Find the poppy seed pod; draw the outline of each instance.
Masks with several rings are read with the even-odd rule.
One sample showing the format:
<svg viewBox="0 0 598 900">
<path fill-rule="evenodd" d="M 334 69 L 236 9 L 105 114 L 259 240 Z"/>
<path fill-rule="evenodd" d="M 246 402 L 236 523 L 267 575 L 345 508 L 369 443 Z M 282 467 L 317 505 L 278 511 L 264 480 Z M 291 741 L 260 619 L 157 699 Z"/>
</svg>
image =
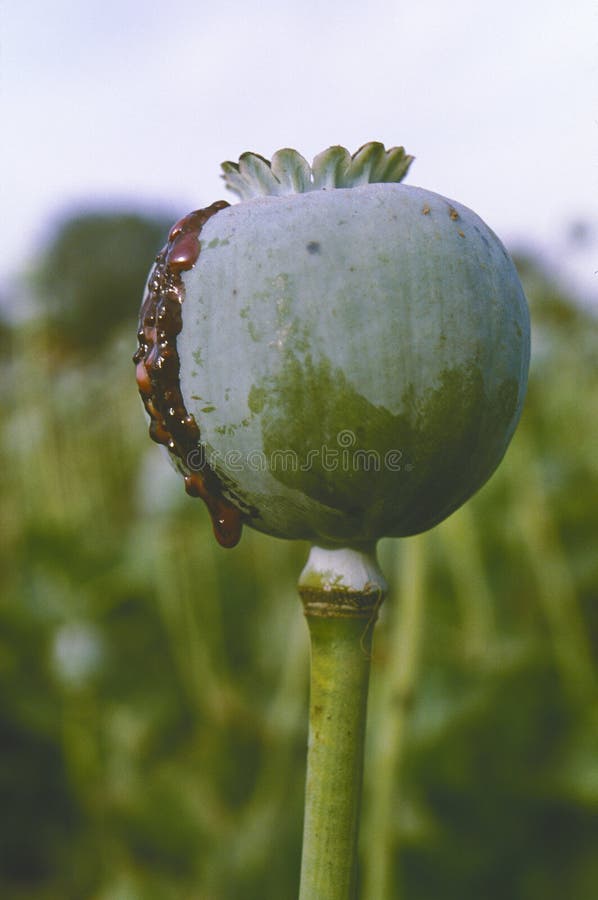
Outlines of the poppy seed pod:
<svg viewBox="0 0 598 900">
<path fill-rule="evenodd" d="M 137 376 L 154 439 L 166 446 L 190 493 L 202 497 L 210 509 L 217 538 L 227 547 L 237 542 L 242 523 L 278 537 L 306 539 L 323 547 L 369 547 L 381 536 L 408 536 L 431 528 L 455 510 L 486 482 L 502 459 L 520 416 L 527 380 L 530 338 L 527 305 L 515 268 L 499 239 L 474 212 L 433 192 L 399 183 L 412 160 L 402 150 L 371 143 L 352 156 L 339 146 L 320 153 L 311 167 L 295 150 L 279 150 L 270 163 L 255 154 L 243 154 L 238 164 L 224 163 L 226 185 L 242 197 L 236 206 L 221 202 L 190 214 L 174 226 L 148 280 L 140 322 Z"/>
</svg>

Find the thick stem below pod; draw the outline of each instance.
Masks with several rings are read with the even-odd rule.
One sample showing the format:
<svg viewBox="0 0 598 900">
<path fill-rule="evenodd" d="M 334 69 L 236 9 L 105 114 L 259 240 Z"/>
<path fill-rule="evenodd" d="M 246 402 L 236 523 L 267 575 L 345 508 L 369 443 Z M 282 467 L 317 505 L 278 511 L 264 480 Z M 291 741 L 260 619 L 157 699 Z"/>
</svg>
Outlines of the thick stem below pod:
<svg viewBox="0 0 598 900">
<path fill-rule="evenodd" d="M 313 547 L 299 581 L 299 592 L 303 603 L 311 641 L 310 717 L 300 900 L 351 900 L 356 892 L 356 859 L 362 780 L 367 701 L 373 628 L 387 589 L 385 580 L 376 562 L 375 553 L 347 549 L 329 550 Z"/>
</svg>

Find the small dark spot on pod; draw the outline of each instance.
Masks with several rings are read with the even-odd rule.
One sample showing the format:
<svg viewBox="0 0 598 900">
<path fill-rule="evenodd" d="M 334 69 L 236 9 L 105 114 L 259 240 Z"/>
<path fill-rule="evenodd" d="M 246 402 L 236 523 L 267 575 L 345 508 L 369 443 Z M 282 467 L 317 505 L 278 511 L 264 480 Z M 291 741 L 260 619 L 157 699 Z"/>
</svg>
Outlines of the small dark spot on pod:
<svg viewBox="0 0 598 900">
<path fill-rule="evenodd" d="M 305 246 L 309 254 L 314 255 L 320 254 L 321 250 L 321 246 L 319 242 L 315 241 L 311 241 Z"/>
</svg>

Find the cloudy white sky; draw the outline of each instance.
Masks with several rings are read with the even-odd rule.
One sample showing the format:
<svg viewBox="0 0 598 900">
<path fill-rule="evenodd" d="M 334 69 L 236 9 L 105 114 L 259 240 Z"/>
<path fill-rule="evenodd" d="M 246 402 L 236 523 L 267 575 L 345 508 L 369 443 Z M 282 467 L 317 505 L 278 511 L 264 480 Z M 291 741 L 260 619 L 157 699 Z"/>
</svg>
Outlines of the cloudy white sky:
<svg viewBox="0 0 598 900">
<path fill-rule="evenodd" d="M 402 145 L 417 157 L 408 180 L 456 199 L 478 212 L 511 246 L 524 243 L 540 247 L 574 275 L 585 292 L 598 297 L 598 9 L 597 0 L 503 0 L 491 3 L 480 0 L 323 0 L 242 2 L 238 0 L 157 2 L 143 0 L 6 0 L 0 4 L 0 97 L 2 121 L 2 215 L 0 219 L 0 282 L 21 269 L 48 232 L 51 220 L 72 206 L 148 203 L 182 213 L 225 196 L 219 177 L 219 163 L 251 148 L 268 157 L 277 148 L 292 145 L 310 159 L 329 144 L 342 143 L 352 151 L 369 139 Z M 584 248 L 567 241 L 568 228 L 581 219 L 592 226 Z"/>
</svg>

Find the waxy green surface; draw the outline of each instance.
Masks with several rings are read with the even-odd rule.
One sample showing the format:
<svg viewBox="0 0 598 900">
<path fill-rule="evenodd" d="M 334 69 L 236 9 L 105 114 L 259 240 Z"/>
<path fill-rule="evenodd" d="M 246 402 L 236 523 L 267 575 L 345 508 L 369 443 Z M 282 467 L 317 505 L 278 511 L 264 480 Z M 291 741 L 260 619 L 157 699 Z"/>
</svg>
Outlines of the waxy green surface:
<svg viewBox="0 0 598 900">
<path fill-rule="evenodd" d="M 177 341 L 185 406 L 198 422 L 208 461 L 222 480 L 226 494 L 244 511 L 248 525 L 281 537 L 308 539 L 326 545 L 362 546 L 382 536 L 408 535 L 430 528 L 459 506 L 487 480 L 502 458 L 520 415 L 529 361 L 529 323 L 526 303 L 515 269 L 499 240 L 473 212 L 434 193 L 401 184 L 372 184 L 367 186 L 251 200 L 222 210 L 203 227 L 199 262 L 184 276 L 183 329 Z"/>
</svg>

